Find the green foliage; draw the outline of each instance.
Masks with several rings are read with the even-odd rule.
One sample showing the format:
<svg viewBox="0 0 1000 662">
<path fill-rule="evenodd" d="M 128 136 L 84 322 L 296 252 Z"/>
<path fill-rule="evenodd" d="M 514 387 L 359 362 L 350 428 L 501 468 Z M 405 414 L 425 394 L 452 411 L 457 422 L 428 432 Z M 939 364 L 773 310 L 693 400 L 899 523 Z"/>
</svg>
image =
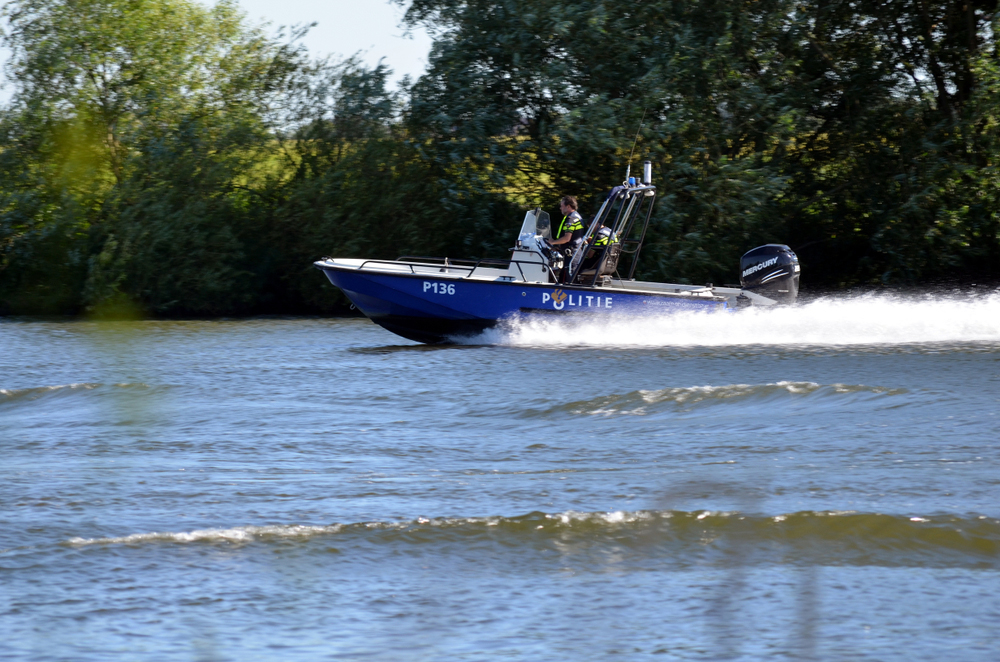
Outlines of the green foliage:
<svg viewBox="0 0 1000 662">
<path fill-rule="evenodd" d="M 27 312 L 100 306 L 103 302 L 125 298 L 154 313 L 215 314 L 252 310 L 255 296 L 251 271 L 245 263 L 246 239 L 254 235 L 244 183 L 254 164 L 274 153 L 274 131 L 283 118 L 272 111 L 274 96 L 293 85 L 307 64 L 301 50 L 279 43 L 246 26 L 231 1 L 210 8 L 185 0 L 21 0 L 4 6 L 11 28 L 4 38 L 15 54 L 8 68 L 17 93 L 5 114 L 3 232 L 7 236 L 1 296 L 13 310 Z M 56 306 L 31 293 L 38 268 L 47 269 L 64 263 L 76 266 L 75 295 L 63 295 Z M 48 254 L 38 255 L 36 233 L 58 236 Z"/>
</svg>

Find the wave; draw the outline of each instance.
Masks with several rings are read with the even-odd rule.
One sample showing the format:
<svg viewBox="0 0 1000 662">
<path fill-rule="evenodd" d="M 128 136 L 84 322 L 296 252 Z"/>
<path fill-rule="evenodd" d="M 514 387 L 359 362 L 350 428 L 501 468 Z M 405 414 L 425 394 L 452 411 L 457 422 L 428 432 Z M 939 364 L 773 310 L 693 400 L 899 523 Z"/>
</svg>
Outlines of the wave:
<svg viewBox="0 0 1000 662">
<path fill-rule="evenodd" d="M 730 313 L 683 312 L 660 316 L 601 319 L 538 316 L 510 321 L 466 342 L 538 347 L 676 347 L 765 345 L 774 346 L 854 346 L 944 343 L 1000 343 L 1000 291 L 986 296 L 969 298 L 928 295 L 919 297 L 886 295 L 828 296 L 787 307 L 751 308 Z"/>
<path fill-rule="evenodd" d="M 0 389 L 0 405 L 22 401 L 31 401 L 45 399 L 60 398 L 77 394 L 106 388 L 115 389 L 149 389 L 153 387 L 143 383 L 119 383 L 106 385 L 101 383 L 73 383 L 71 384 L 15 389 Z"/>
<path fill-rule="evenodd" d="M 517 416 L 525 418 L 544 417 L 551 415 L 562 416 L 567 414 L 601 416 L 631 415 L 640 416 L 666 411 L 686 411 L 701 406 L 709 406 L 713 404 L 752 403 L 787 401 L 809 397 L 814 401 L 827 399 L 840 404 L 866 399 L 876 399 L 909 394 L 907 389 L 842 384 L 822 385 L 812 382 L 798 382 L 782 381 L 758 385 L 739 384 L 716 386 L 703 386 L 668 388 L 657 390 L 640 390 L 622 394 L 615 394 L 562 404 L 546 409 L 520 409 L 503 413 L 508 416 Z"/>
<path fill-rule="evenodd" d="M 259 539 L 278 538 L 297 538 L 336 533 L 343 529 L 343 525 L 317 526 L 289 525 L 274 525 L 272 526 L 251 526 L 222 529 L 208 529 L 185 532 L 159 532 L 131 534 L 119 537 L 88 539 L 76 537 L 67 541 L 69 545 L 122 544 L 129 545 L 150 542 L 172 542 L 179 543 L 202 542 L 247 542 Z"/>
<path fill-rule="evenodd" d="M 1000 569 L 1000 520 L 983 516 L 911 516 L 845 511 L 807 511 L 774 516 L 736 512 L 647 510 L 643 511 L 532 513 L 516 517 L 428 518 L 396 522 L 366 522 L 320 526 L 286 525 L 254 526 L 175 532 L 138 533 L 119 537 L 69 539 L 65 544 L 75 547 L 160 544 L 265 544 L 292 540 L 307 543 L 318 540 L 346 554 L 360 547 L 371 548 L 355 556 L 360 559 L 372 558 L 380 547 L 390 553 L 448 552 L 477 559 L 490 555 L 557 552 L 560 558 L 595 554 L 639 562 L 654 560 L 682 565 L 696 563 L 866 565 L 897 566 L 964 566 Z"/>
</svg>

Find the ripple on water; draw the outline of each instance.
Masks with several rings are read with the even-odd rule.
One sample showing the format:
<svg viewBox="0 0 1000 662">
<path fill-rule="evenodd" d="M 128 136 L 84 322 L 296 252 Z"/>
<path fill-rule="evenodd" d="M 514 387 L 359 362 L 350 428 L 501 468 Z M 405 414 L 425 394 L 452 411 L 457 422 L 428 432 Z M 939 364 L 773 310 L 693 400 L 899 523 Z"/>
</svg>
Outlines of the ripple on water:
<svg viewBox="0 0 1000 662">
<path fill-rule="evenodd" d="M 46 402 L 88 394 L 92 392 L 106 392 L 131 390 L 140 391 L 161 390 L 166 387 L 156 387 L 143 383 L 116 383 L 112 384 L 92 383 L 72 383 L 68 384 L 15 389 L 0 389 L 0 406 L 17 404 L 42 400 Z"/>
<path fill-rule="evenodd" d="M 915 400 L 908 389 L 877 386 L 838 384 L 823 385 L 813 382 L 782 381 L 768 384 L 735 384 L 716 386 L 709 385 L 634 391 L 622 394 L 610 394 L 584 400 L 561 403 L 545 408 L 512 408 L 499 412 L 506 416 L 522 418 L 560 418 L 568 414 L 596 416 L 644 416 L 665 413 L 689 412 L 696 408 L 714 407 L 767 406 L 771 407 L 783 404 L 791 404 L 806 400 L 810 406 L 821 406 L 829 404 L 846 406 L 864 401 L 885 405 L 901 406 Z"/>
<path fill-rule="evenodd" d="M 348 555 L 376 547 L 386 553 L 510 556 L 529 563 L 526 552 L 555 551 L 565 555 L 617 552 L 682 565 L 705 563 L 848 565 L 1000 568 L 1000 520 L 983 516 L 924 516 L 834 511 L 820 512 L 806 511 L 773 516 L 740 512 L 646 510 L 640 511 L 533 513 L 514 517 L 460 517 L 420 518 L 409 521 L 379 521 L 319 526 L 287 525 L 253 526 L 173 532 L 153 532 L 101 538 L 71 538 L 64 543 L 72 547 L 166 544 L 239 544 L 289 542 L 335 544 L 338 550 Z"/>
</svg>

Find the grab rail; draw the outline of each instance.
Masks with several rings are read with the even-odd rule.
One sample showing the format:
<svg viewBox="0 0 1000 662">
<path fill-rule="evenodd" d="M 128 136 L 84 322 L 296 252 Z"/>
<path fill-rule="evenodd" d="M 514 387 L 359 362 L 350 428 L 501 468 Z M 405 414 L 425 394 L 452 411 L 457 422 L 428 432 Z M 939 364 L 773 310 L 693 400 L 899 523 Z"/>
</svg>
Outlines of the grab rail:
<svg viewBox="0 0 1000 662">
<path fill-rule="evenodd" d="M 524 273 L 523 264 L 545 267 L 553 283 L 557 278 L 550 265 L 544 262 L 536 262 L 521 260 L 494 258 L 482 258 L 477 260 L 467 259 L 452 260 L 448 258 L 417 256 L 402 256 L 394 260 L 388 260 L 372 259 L 364 261 L 356 268 L 360 270 L 370 264 L 393 266 L 406 266 L 412 275 L 419 275 L 414 267 L 425 266 L 467 272 L 460 278 L 465 279 L 469 278 L 480 268 L 486 268 L 492 265 L 501 268 L 509 269 L 511 265 L 516 265 L 522 281 L 529 282 Z"/>
</svg>

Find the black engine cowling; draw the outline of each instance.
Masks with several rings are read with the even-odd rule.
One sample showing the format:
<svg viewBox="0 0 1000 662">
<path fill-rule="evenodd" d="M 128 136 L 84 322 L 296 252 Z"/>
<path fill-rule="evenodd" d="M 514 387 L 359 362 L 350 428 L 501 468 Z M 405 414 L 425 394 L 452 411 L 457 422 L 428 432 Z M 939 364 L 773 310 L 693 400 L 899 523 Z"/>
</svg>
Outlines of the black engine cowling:
<svg viewBox="0 0 1000 662">
<path fill-rule="evenodd" d="M 799 287 L 800 269 L 798 258 L 788 246 L 779 244 L 769 244 L 752 249 L 742 256 L 740 264 L 740 283 L 742 288 L 775 300 L 780 303 L 791 303 L 796 299 Z"/>
</svg>

